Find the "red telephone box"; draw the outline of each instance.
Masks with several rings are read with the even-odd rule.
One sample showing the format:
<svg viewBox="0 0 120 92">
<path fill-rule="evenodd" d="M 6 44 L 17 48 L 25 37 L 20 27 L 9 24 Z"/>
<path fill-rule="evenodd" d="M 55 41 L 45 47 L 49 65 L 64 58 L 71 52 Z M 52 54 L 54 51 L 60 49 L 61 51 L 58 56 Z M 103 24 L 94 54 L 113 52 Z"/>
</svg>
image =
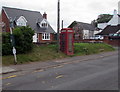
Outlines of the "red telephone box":
<svg viewBox="0 0 120 92">
<path fill-rule="evenodd" d="M 63 28 L 62 30 L 61 28 L 60 39 L 60 50 L 66 54 L 69 55 L 73 55 L 74 51 L 74 44 L 73 46 L 74 42 L 74 37 L 73 39 L 74 32 L 72 28 Z"/>
</svg>

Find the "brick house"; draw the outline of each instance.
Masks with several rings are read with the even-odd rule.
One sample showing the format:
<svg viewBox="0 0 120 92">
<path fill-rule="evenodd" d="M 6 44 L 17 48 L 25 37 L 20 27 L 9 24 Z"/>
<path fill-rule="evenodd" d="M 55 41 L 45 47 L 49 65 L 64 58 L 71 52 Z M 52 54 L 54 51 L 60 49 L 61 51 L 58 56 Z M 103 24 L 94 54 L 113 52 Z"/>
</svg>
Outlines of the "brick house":
<svg viewBox="0 0 120 92">
<path fill-rule="evenodd" d="M 90 37 L 94 36 L 94 34 L 96 30 L 96 29 L 92 24 L 80 22 L 75 21 L 71 23 L 69 27 L 72 28 L 73 28 L 74 32 L 74 36 L 75 40 L 81 40 L 86 39 L 90 39 Z"/>
<path fill-rule="evenodd" d="M 2 13 L 1 11 L 2 15 L 1 13 L 2 17 L 2 23 L 6 24 L 2 27 L 2 31 L 5 32 L 10 32 L 10 30 L 9 19 L 12 18 L 13 20 L 13 24 L 14 28 L 18 26 L 25 26 L 29 25 L 35 32 L 34 36 L 33 37 L 33 42 L 36 43 L 44 43 L 53 42 L 54 40 L 54 36 L 55 32 L 47 20 L 47 15 L 45 12 L 42 16 L 40 12 L 36 11 L 25 10 L 21 9 L 6 7 L 2 7 Z"/>
</svg>

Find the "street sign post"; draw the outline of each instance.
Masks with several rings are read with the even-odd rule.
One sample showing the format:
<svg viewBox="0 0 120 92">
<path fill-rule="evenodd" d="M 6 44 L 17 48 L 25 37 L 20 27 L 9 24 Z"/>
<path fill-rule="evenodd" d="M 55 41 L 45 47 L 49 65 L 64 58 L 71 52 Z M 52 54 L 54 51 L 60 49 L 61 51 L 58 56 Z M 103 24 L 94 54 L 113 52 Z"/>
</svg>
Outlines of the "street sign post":
<svg viewBox="0 0 120 92">
<path fill-rule="evenodd" d="M 15 41 L 12 31 L 13 26 L 13 22 L 12 18 L 9 19 L 10 23 L 10 31 L 11 37 L 10 37 L 13 48 L 12 51 L 13 51 L 14 59 L 14 63 L 17 64 L 16 49 L 15 48 Z"/>
</svg>

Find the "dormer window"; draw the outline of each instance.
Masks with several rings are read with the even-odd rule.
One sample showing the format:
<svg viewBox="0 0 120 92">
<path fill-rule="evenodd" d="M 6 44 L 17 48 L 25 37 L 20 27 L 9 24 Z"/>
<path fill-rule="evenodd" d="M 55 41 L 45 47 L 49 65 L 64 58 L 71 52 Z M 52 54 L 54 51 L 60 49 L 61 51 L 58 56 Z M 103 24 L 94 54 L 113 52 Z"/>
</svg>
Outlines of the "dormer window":
<svg viewBox="0 0 120 92">
<path fill-rule="evenodd" d="M 43 23 L 41 24 L 43 28 L 45 28 L 49 25 L 47 23 Z"/>
<path fill-rule="evenodd" d="M 20 16 L 17 20 L 16 22 L 17 26 L 26 26 L 27 24 L 26 25 L 27 21 L 24 16 Z"/>
<path fill-rule="evenodd" d="M 42 28 L 48 28 L 48 23 L 46 19 L 44 19 L 40 22 L 42 23 L 39 23 L 39 26 Z"/>
</svg>

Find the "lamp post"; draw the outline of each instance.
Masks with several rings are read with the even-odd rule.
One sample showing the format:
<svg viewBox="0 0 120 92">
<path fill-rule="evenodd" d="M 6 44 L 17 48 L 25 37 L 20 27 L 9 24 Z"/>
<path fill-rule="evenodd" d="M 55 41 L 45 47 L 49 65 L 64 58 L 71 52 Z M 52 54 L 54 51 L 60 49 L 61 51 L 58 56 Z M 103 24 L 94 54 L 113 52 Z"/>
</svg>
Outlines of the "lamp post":
<svg viewBox="0 0 120 92">
<path fill-rule="evenodd" d="M 11 38 L 10 39 L 13 47 L 12 51 L 14 56 L 14 64 L 18 64 L 17 63 L 16 51 L 15 46 L 15 40 L 12 32 L 13 26 L 13 21 L 11 17 L 10 18 L 9 20 L 10 24 L 10 31 L 11 37 L 10 35 Z"/>
</svg>

